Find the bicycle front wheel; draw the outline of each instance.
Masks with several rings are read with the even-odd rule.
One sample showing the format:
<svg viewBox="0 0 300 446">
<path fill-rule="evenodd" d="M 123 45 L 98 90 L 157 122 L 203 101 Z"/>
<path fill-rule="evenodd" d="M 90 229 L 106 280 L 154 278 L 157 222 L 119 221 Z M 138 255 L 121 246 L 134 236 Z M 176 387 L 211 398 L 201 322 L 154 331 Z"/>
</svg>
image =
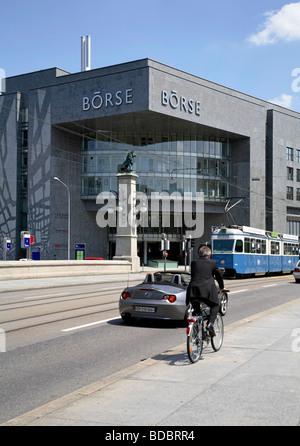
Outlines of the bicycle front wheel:
<svg viewBox="0 0 300 446">
<path fill-rule="evenodd" d="M 202 353 L 203 345 L 202 328 L 202 324 L 203 324 L 202 320 L 198 319 L 193 325 L 190 332 L 189 336 L 187 338 L 187 350 L 189 359 L 192 363 L 196 363 L 199 359 Z"/>
<path fill-rule="evenodd" d="M 216 335 L 212 337 L 211 338 L 211 342 L 212 348 L 216 351 L 220 350 L 221 347 L 223 342 L 224 332 L 224 328 L 223 319 L 220 313 L 218 313 L 217 317 L 214 324 L 214 328 Z"/>
</svg>

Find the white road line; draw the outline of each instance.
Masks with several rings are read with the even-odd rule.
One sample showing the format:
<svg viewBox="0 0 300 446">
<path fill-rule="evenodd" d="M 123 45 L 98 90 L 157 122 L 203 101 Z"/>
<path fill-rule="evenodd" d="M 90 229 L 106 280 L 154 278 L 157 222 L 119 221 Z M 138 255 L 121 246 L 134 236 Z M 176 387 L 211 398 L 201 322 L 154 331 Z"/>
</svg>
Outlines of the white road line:
<svg viewBox="0 0 300 446">
<path fill-rule="evenodd" d="M 60 331 L 66 332 L 74 330 L 76 330 L 87 327 L 103 323 L 118 319 L 120 319 L 120 317 L 115 317 L 113 318 L 107 319 L 94 322 L 78 326 L 65 329 L 64 329 Z"/>
<path fill-rule="evenodd" d="M 229 295 L 236 294 L 234 293 L 239 293 L 248 291 L 248 289 L 241 289 L 243 290 L 230 291 Z"/>
<path fill-rule="evenodd" d="M 270 287 L 277 286 L 277 283 L 274 284 L 264 285 L 261 287 Z"/>
</svg>

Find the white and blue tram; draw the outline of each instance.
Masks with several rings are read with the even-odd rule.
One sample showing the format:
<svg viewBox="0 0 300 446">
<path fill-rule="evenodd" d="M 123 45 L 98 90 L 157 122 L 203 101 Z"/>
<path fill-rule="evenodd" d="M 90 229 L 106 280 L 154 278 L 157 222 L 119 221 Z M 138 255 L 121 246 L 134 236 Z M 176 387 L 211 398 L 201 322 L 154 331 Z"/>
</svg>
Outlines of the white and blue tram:
<svg viewBox="0 0 300 446">
<path fill-rule="evenodd" d="M 230 277 L 234 277 L 248 275 L 253 275 L 292 272 L 296 263 L 299 259 L 299 244 L 297 236 L 276 233 L 245 226 L 232 226 L 226 227 L 222 226 L 217 228 L 213 228 L 212 235 L 212 258 L 216 260 L 218 266 L 225 269 L 225 276 Z"/>
</svg>

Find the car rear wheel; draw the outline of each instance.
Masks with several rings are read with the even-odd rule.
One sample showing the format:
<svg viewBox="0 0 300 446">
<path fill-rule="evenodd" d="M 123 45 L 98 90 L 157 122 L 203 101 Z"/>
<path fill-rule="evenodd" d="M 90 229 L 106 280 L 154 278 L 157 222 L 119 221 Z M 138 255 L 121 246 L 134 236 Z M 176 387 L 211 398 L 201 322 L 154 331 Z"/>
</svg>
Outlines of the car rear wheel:
<svg viewBox="0 0 300 446">
<path fill-rule="evenodd" d="M 130 323 L 132 319 L 130 314 L 126 313 L 122 314 L 121 315 L 122 320 L 126 323 Z"/>
</svg>

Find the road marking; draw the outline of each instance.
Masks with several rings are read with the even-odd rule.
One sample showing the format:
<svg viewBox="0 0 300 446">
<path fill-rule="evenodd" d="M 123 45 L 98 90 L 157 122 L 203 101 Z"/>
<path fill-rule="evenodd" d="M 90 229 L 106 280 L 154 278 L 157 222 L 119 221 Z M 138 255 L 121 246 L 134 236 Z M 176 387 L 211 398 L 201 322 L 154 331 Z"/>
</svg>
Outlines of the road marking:
<svg viewBox="0 0 300 446">
<path fill-rule="evenodd" d="M 274 284 L 264 285 L 261 287 L 270 287 L 277 286 L 277 283 Z"/>
<path fill-rule="evenodd" d="M 241 290 L 232 291 L 231 293 L 231 290 L 229 294 L 231 295 L 236 293 L 245 292 L 249 290 L 247 289 L 243 289 Z"/>
<path fill-rule="evenodd" d="M 108 322 L 113 320 L 120 319 L 120 317 L 115 317 L 113 318 L 107 319 L 94 322 L 78 326 L 65 329 L 64 329 L 60 331 L 66 332 L 74 330 L 78 330 L 79 329 L 88 327 L 99 324 Z"/>
</svg>

